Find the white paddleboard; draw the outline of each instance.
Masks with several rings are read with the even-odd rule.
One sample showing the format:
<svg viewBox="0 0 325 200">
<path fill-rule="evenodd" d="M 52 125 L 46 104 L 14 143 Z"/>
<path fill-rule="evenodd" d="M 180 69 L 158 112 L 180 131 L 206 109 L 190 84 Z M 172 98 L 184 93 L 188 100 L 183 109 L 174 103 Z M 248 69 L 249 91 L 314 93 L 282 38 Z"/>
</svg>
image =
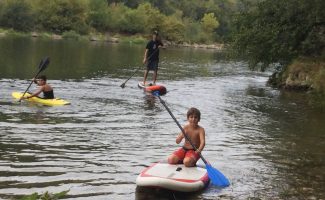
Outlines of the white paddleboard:
<svg viewBox="0 0 325 200">
<path fill-rule="evenodd" d="M 138 87 L 140 88 L 144 88 L 154 85 L 151 83 L 146 83 L 144 86 L 143 82 L 138 82 Z"/>
<path fill-rule="evenodd" d="M 142 171 L 137 178 L 136 181 L 137 186 L 146 187 L 155 187 L 162 188 L 175 191 L 184 192 L 193 192 L 201 190 L 206 187 L 209 183 L 209 179 L 208 174 L 206 169 L 201 167 L 186 167 L 182 164 L 173 165 L 166 163 L 155 163 Z"/>
</svg>

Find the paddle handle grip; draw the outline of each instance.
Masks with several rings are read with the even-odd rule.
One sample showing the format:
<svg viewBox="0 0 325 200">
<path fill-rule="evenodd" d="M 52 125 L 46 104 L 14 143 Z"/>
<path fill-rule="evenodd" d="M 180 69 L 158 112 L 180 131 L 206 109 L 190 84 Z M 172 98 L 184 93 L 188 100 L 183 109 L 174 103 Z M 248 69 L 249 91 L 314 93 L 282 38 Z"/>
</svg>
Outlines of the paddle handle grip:
<svg viewBox="0 0 325 200">
<path fill-rule="evenodd" d="M 179 123 L 173 114 L 167 106 L 166 104 L 159 95 L 156 95 L 159 99 L 162 104 L 166 109 L 177 125 L 180 129 L 185 138 L 191 145 L 196 152 L 197 150 L 197 148 L 191 140 L 188 135 L 186 135 L 185 131 Z M 208 163 L 205 159 L 200 152 L 198 153 L 203 162 L 206 164 Z"/>
</svg>

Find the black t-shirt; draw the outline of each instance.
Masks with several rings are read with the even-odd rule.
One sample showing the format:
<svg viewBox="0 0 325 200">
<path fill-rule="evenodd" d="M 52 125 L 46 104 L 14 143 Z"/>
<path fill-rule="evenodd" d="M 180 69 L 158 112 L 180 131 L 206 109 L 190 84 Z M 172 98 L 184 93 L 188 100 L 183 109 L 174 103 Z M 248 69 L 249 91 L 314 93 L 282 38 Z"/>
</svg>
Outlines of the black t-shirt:
<svg viewBox="0 0 325 200">
<path fill-rule="evenodd" d="M 146 49 L 148 49 L 147 57 L 149 61 L 159 61 L 159 50 L 158 45 L 163 46 L 162 42 L 157 40 L 156 41 L 152 40 L 148 42 L 146 46 Z"/>
</svg>

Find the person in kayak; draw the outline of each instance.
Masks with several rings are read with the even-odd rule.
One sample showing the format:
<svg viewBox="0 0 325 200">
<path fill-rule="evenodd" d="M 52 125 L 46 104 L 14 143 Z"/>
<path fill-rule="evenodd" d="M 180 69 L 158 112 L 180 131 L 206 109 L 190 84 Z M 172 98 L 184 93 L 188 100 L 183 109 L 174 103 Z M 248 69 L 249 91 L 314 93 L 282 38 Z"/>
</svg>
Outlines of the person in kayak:
<svg viewBox="0 0 325 200">
<path fill-rule="evenodd" d="M 159 37 L 158 31 L 154 31 L 154 32 L 152 36 L 152 40 L 151 40 L 147 43 L 146 48 L 144 53 L 143 64 L 147 64 L 147 67 L 144 73 L 144 77 L 143 84 L 144 86 L 146 83 L 146 81 L 149 71 L 154 71 L 153 76 L 153 85 L 155 85 L 157 78 L 158 67 L 159 59 L 159 48 L 163 47 L 163 43 L 161 41 Z"/>
<path fill-rule="evenodd" d="M 35 92 L 29 96 L 27 97 L 24 96 L 22 99 L 26 99 L 34 97 L 38 97 L 38 96 L 42 91 L 43 93 L 43 99 L 54 99 L 54 95 L 53 88 L 48 84 L 47 83 L 47 77 L 45 75 L 41 75 L 37 79 L 33 78 L 35 84 L 36 82 L 36 84 L 41 87 Z"/>
<path fill-rule="evenodd" d="M 185 132 L 185 133 L 190 139 L 194 145 L 197 149 L 196 151 L 195 151 L 190 143 L 185 139 L 184 145 L 180 148 L 172 153 L 168 158 L 168 163 L 171 164 L 177 164 L 182 163 L 187 167 L 191 167 L 195 166 L 200 157 L 200 155 L 199 155 L 203 149 L 205 145 L 205 131 L 203 127 L 202 127 L 198 124 L 200 120 L 201 115 L 200 111 L 196 108 L 190 108 L 187 113 L 187 118 L 188 124 L 186 124 L 183 128 Z M 184 136 L 182 132 L 177 136 L 176 141 L 178 145 L 184 138 Z"/>
</svg>

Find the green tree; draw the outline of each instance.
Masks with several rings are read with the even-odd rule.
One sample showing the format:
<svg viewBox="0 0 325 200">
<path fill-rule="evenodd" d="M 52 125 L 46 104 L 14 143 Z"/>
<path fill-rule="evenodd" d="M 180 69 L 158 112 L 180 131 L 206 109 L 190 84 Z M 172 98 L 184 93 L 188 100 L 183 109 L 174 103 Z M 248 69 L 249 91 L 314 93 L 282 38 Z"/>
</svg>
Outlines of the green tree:
<svg viewBox="0 0 325 200">
<path fill-rule="evenodd" d="M 89 9 L 88 16 L 87 20 L 89 25 L 99 31 L 107 31 L 109 22 L 111 19 L 111 15 L 110 15 L 106 0 L 90 0 L 89 3 Z"/>
<path fill-rule="evenodd" d="M 186 27 L 184 33 L 184 39 L 185 41 L 190 43 L 193 42 L 199 42 L 200 40 L 200 34 L 202 31 L 202 29 L 201 24 L 189 18 L 184 18 L 184 26 Z"/>
<path fill-rule="evenodd" d="M 174 14 L 180 10 L 179 7 L 179 5 L 180 1 L 170 0 L 149 0 L 148 2 L 153 6 L 160 10 L 160 12 L 161 12 L 166 15 L 169 16 Z"/>
<path fill-rule="evenodd" d="M 34 23 L 31 7 L 25 0 L 7 0 L 5 1 L 1 1 L 0 3 L 2 8 L 1 10 L 0 21 L 0 25 L 4 27 L 11 28 L 18 31 L 27 31 L 32 30 Z"/>
<path fill-rule="evenodd" d="M 204 1 L 190 0 L 180 0 L 178 5 L 177 7 L 183 11 L 184 15 L 184 17 L 188 17 L 196 21 L 200 20 L 203 16 L 206 10 L 204 7 L 205 2 Z"/>
<path fill-rule="evenodd" d="M 214 31 L 217 27 L 218 29 L 219 23 L 216 18 L 214 14 L 215 13 L 206 13 L 201 20 L 201 25 L 202 23 L 203 30 L 207 31 L 209 33 L 215 32 Z"/>
<path fill-rule="evenodd" d="M 106 1 L 108 5 L 111 4 L 122 4 L 130 8 L 134 8 L 133 9 L 137 8 L 139 4 L 145 2 L 142 0 L 106 0 Z"/>
<path fill-rule="evenodd" d="M 86 34 L 90 31 L 109 32 L 120 32 L 134 34 L 138 33 L 143 34 L 151 33 L 153 29 L 157 29 L 161 32 L 169 39 L 179 42 L 183 41 L 194 42 L 214 42 L 226 38 L 230 26 L 229 17 L 238 7 L 240 1 L 259 1 L 257 0 L 206 0 L 202 1 L 192 0 L 180 0 L 176 1 L 172 0 L 0 0 L 0 26 L 7 28 L 12 28 L 19 31 L 29 31 L 33 30 L 54 32 L 60 34 L 65 32 L 82 34 Z"/>
<path fill-rule="evenodd" d="M 37 17 L 37 22 L 40 26 L 39 28 L 47 30 L 56 33 L 64 33 L 62 32 L 73 30 L 81 34 L 87 33 L 89 27 L 86 22 L 87 18 L 87 7 L 85 1 L 79 0 L 39 0 L 39 6 L 36 11 Z"/>
<path fill-rule="evenodd" d="M 165 17 L 163 21 L 162 32 L 164 33 L 164 37 L 168 40 L 174 41 L 177 42 L 183 42 L 184 40 L 185 25 L 183 23 L 177 16 L 168 16 L 170 17 Z"/>
<path fill-rule="evenodd" d="M 107 23 L 109 31 L 118 32 L 122 31 L 124 29 L 123 27 L 127 20 L 126 18 L 125 20 L 125 13 L 129 12 L 130 8 L 126 7 L 125 5 L 121 3 L 116 3 L 118 4 L 110 4 L 108 8 L 109 17 L 108 24 Z"/>
<path fill-rule="evenodd" d="M 235 20 L 235 27 L 232 40 L 232 46 L 236 55 L 244 57 L 248 59 L 251 67 L 261 66 L 262 70 L 272 63 L 279 63 L 285 66 L 294 59 L 300 56 L 316 56 L 324 52 L 325 30 L 325 15 L 324 17 L 325 3 L 321 0 L 265 0 L 249 10 L 240 13 Z"/>
<path fill-rule="evenodd" d="M 131 9 L 129 10 L 124 15 L 124 21 L 119 25 L 121 26 L 120 30 L 124 32 L 131 33 L 131 34 L 140 33 L 144 32 L 145 26 L 146 25 L 145 22 L 146 22 L 148 17 L 144 13 L 137 9 L 133 9 L 132 11 Z"/>
<path fill-rule="evenodd" d="M 163 22 L 165 15 L 162 14 L 158 9 L 153 7 L 150 3 L 142 3 L 144 4 L 140 4 L 138 8 L 139 12 L 144 13 L 147 17 L 145 23 L 144 21 L 145 25 L 146 28 L 145 33 L 151 33 L 153 29 L 162 30 Z"/>
</svg>

